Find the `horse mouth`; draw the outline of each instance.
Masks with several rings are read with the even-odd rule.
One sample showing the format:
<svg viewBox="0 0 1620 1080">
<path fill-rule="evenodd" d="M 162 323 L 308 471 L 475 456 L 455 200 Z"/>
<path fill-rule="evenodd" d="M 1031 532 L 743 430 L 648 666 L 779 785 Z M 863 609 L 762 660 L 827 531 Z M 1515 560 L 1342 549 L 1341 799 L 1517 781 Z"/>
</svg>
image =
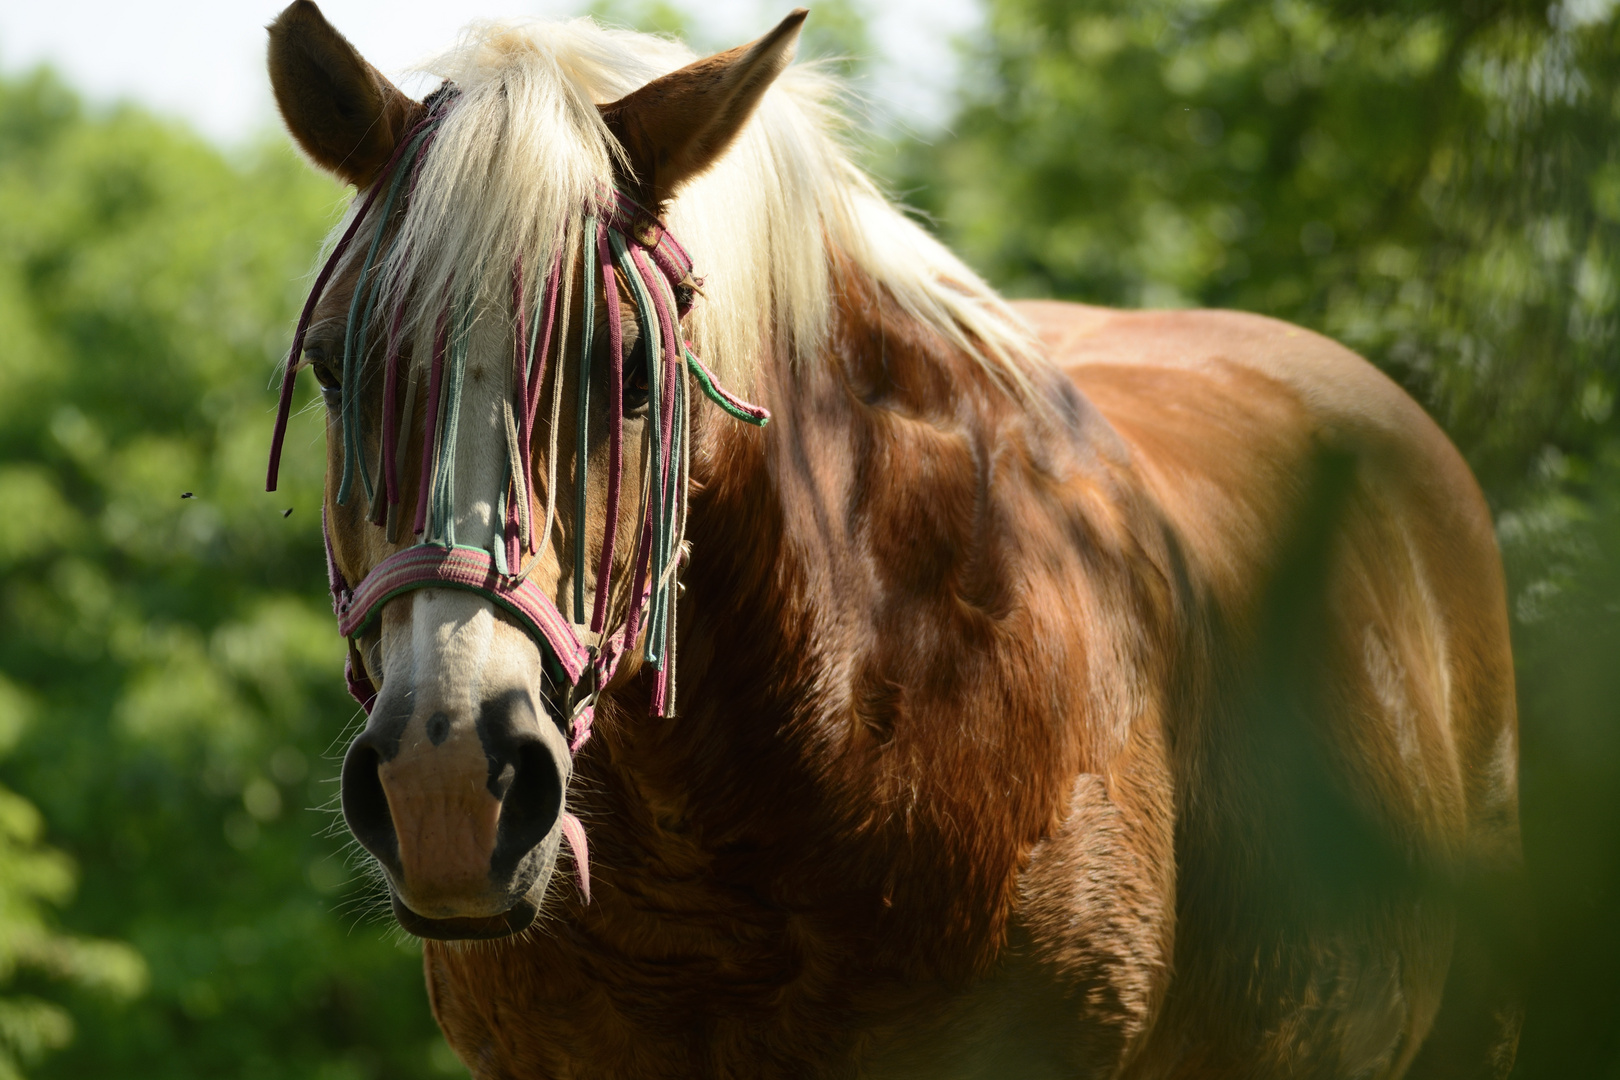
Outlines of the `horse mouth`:
<svg viewBox="0 0 1620 1080">
<path fill-rule="evenodd" d="M 538 905 L 525 897 L 504 912 L 493 916 L 437 919 L 419 915 L 403 903 L 397 894 L 390 890 L 393 914 L 402 928 L 418 937 L 444 941 L 497 939 L 519 934 L 533 924 L 539 913 Z"/>
</svg>

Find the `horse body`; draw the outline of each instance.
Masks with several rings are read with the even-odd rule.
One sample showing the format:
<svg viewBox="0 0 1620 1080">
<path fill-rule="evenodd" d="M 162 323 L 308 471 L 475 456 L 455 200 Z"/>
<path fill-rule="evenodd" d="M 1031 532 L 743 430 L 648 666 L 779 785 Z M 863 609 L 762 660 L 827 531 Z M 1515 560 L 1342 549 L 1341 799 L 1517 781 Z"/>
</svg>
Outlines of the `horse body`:
<svg viewBox="0 0 1620 1080">
<path fill-rule="evenodd" d="M 642 702 L 627 697 L 578 762 L 583 817 L 601 825 L 593 903 L 569 903 L 548 932 L 494 951 L 428 943 L 426 969 L 436 1011 L 457 1050 L 484 1075 L 782 1075 L 955 1076 L 1400 1075 L 1434 1024 L 1452 953 L 1453 920 L 1412 909 L 1367 922 L 1361 910 L 1281 933 L 1242 910 L 1285 869 L 1267 863 L 1271 838 L 1233 830 L 1250 816 L 1253 778 L 1219 761 L 1244 686 L 1233 674 L 1263 613 L 1265 587 L 1306 499 L 1318 442 L 1335 439 L 1358 454 L 1361 490 L 1339 551 L 1323 672 L 1347 707 L 1322 719 L 1344 782 L 1426 859 L 1482 855 L 1509 866 L 1516 848 L 1512 698 L 1499 567 L 1484 504 L 1449 442 L 1393 384 L 1337 345 L 1271 320 L 1211 313 L 1123 314 L 1049 303 L 1024 308 L 1068 378 L 1045 386 L 1061 422 L 1049 426 L 1012 407 L 979 372 L 869 294 L 841 312 L 842 334 L 820 375 L 777 372 L 765 397 L 781 426 L 770 440 L 716 424 L 703 431 L 694 549 L 734 554 L 695 562 L 687 578 L 685 699 L 680 717 L 649 728 Z M 1365 905 L 1398 907 L 1409 898 L 1377 882 Z"/>
<path fill-rule="evenodd" d="M 409 103 L 301 0 L 272 26 L 271 73 L 287 123 L 314 160 L 373 194 L 409 174 L 407 199 L 370 226 L 397 312 L 387 339 L 351 349 L 371 258 L 348 257 L 310 303 L 308 365 L 327 369 L 330 540 L 336 595 L 414 545 L 395 513 L 436 495 L 423 544 L 457 535 L 489 549 L 566 611 L 596 608 L 631 638 L 583 731 L 538 639 L 484 594 L 417 584 L 355 630 L 351 662 L 376 701 L 344 767 L 345 816 L 384 870 L 401 923 L 422 936 L 429 998 L 449 1042 L 479 1077 L 1361 1077 L 1502 1075 L 1511 1060 L 1516 1014 L 1481 895 L 1517 872 L 1516 731 L 1502 576 L 1486 506 L 1460 457 L 1417 406 L 1367 363 L 1320 337 L 1270 320 L 1224 313 L 1121 313 L 1048 302 L 1010 311 L 969 271 L 886 205 L 819 129 L 815 93 L 764 91 L 787 64 L 802 11 L 755 44 L 685 66 L 671 46 L 575 25 L 544 32 L 485 28 L 448 61 L 461 97 Z M 588 262 L 574 215 L 615 188 L 667 219 L 711 274 L 678 332 L 775 415 L 764 431 L 691 410 L 686 564 L 673 614 L 681 661 L 672 710 L 627 618 L 642 520 L 633 496 L 604 512 L 604 487 L 649 490 L 654 432 L 567 326 L 614 326 L 610 347 L 685 369 L 653 340 L 681 299 L 672 288 L 658 318 L 628 303 L 628 253 L 594 293 L 562 288 L 560 335 L 523 355 L 524 310 Z M 424 392 L 399 412 L 401 459 L 425 464 L 385 498 L 347 482 L 387 459 L 388 378 L 437 388 L 440 369 L 466 384 L 438 439 L 453 452 L 430 469 L 435 423 Z M 554 884 L 566 819 L 584 823 L 592 888 Z M 509 408 L 515 367 L 553 403 L 523 444 Z M 613 463 L 590 435 L 623 421 L 624 453 Z M 653 248 L 664 226 L 643 220 L 611 237 Z M 576 421 L 559 405 L 572 378 L 588 386 Z M 408 142 L 420 171 L 391 173 Z"/>
</svg>

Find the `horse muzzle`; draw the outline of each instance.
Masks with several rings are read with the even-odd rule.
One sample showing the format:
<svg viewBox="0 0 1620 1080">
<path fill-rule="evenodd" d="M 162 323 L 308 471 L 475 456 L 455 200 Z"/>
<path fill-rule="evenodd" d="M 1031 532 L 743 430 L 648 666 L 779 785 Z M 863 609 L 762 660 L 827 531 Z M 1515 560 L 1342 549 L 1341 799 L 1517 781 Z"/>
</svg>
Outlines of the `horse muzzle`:
<svg viewBox="0 0 1620 1080">
<path fill-rule="evenodd" d="M 555 867 L 562 836 L 563 802 L 572 762 L 564 735 L 527 689 L 512 689 L 458 709 L 407 686 L 395 694 L 391 683 L 384 686 L 366 727 L 347 752 L 342 772 L 342 808 L 351 832 L 384 869 L 398 922 L 410 933 L 437 939 L 495 938 L 522 932 L 532 923 Z"/>
</svg>

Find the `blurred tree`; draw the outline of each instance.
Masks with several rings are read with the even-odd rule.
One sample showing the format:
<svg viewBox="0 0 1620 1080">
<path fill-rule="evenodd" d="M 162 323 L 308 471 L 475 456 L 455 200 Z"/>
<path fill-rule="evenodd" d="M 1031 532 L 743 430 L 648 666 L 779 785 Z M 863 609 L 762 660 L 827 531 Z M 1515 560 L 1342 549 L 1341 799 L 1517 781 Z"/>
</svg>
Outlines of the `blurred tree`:
<svg viewBox="0 0 1620 1080">
<path fill-rule="evenodd" d="M 0 772 L 19 797 L 0 794 L 0 960 L 32 960 L 13 980 L 34 1009 L 0 998 L 0 1047 L 62 1043 L 70 1013 L 96 1038 L 80 1038 L 39 1065 L 38 1076 L 419 1078 L 460 1070 L 430 1022 L 414 942 L 392 941 L 369 919 L 379 898 L 370 882 L 352 881 L 331 816 L 342 719 L 357 715 L 338 679 L 342 653 L 325 594 L 318 523 L 320 479 L 322 432 L 318 411 L 297 417 L 281 494 L 261 493 L 272 398 L 268 384 L 322 235 L 340 209 L 341 195 L 277 141 L 229 160 L 191 135 L 128 108 L 91 115 L 48 73 L 0 83 L 0 408 L 0 702 L 26 701 L 33 717 Z M 70 863 L 37 845 L 38 820 L 28 802 L 43 812 L 49 838 L 81 867 L 83 882 L 61 919 L 77 933 L 129 942 L 146 961 L 151 986 L 133 1002 L 78 988 L 99 980 L 127 989 L 137 984 L 130 955 L 47 933 L 37 902 L 66 900 Z M 41 966 L 76 976 L 65 983 L 42 977 Z"/>
<path fill-rule="evenodd" d="M 602 25 L 622 27 L 646 33 L 665 35 L 683 40 L 699 51 L 711 51 L 695 35 L 695 28 L 691 18 L 683 8 L 670 0 L 592 0 L 585 13 Z"/>
<path fill-rule="evenodd" d="M 1519 584 L 1515 615 L 1521 722 L 1521 795 L 1529 885 L 1537 915 L 1536 948 L 1527 969 L 1529 1008 L 1515 1077 L 1560 1080 L 1573 1076 L 1620 1076 L 1620 871 L 1620 692 L 1620 491 L 1620 453 L 1611 447 L 1595 461 L 1589 485 L 1595 496 L 1585 505 L 1555 494 L 1503 516 L 1498 529 L 1511 579 Z"/>
<path fill-rule="evenodd" d="M 853 74 L 874 57 L 876 50 L 865 9 L 858 0 L 821 0 L 804 24 L 797 55 L 799 60 L 825 61 L 844 74 Z M 620 26 L 643 32 L 680 38 L 701 55 L 733 47 L 743 42 L 710 40 L 693 16 L 693 5 L 669 0 L 592 0 L 584 12 L 605 26 Z M 785 16 L 788 8 L 761 0 L 756 24 L 761 33 Z"/>
<path fill-rule="evenodd" d="M 431 1026 L 413 944 L 392 942 L 368 920 L 382 897 L 346 865 L 332 808 L 343 717 L 358 718 L 339 681 L 342 650 L 327 610 L 318 527 L 320 410 L 296 417 L 280 495 L 260 494 L 272 398 L 268 385 L 316 249 L 343 198 L 277 142 L 231 158 L 133 109 L 88 115 L 52 77 L 0 80 L 0 732 L 0 1047 L 14 1061 L 94 1030 L 31 1068 L 40 1076 L 417 1078 L 462 1071 Z M 1468 453 L 1497 506 L 1512 579 L 1523 698 L 1525 828 L 1542 937 L 1519 1075 L 1555 1077 L 1612 1073 L 1620 1046 L 1620 856 L 1620 668 L 1620 459 L 1616 459 L 1616 228 L 1620 226 L 1620 34 L 1611 0 L 1470 0 L 1431 8 L 1395 0 L 992 0 L 948 139 L 905 145 L 886 167 L 956 247 L 1008 291 L 1129 305 L 1198 303 L 1259 310 L 1321 329 L 1367 354 L 1426 401 Z M 807 24 L 806 56 L 871 56 L 861 0 L 839 0 Z M 662 0 L 598 0 L 596 15 L 645 29 L 690 33 L 689 8 Z"/>
<path fill-rule="evenodd" d="M 799 49 L 799 58 L 829 62 L 846 75 L 856 75 L 877 56 L 877 47 L 872 37 L 865 7 L 854 0 L 818 0 L 811 15 L 805 22 Z"/>
<path fill-rule="evenodd" d="M 39 843 L 43 822 L 36 808 L 13 793 L 0 786 L 0 991 L 19 970 L 71 982 L 117 999 L 128 999 L 144 990 L 147 970 L 140 956 L 124 944 L 80 939 L 57 931 L 49 923 L 43 905 L 63 903 L 74 891 L 76 874 L 71 859 Z M 22 1066 L 35 1064 L 48 1050 L 59 1049 L 73 1039 L 73 1019 L 58 1005 L 27 995 L 0 994 L 0 1080 L 20 1078 Z M 0 755 L 14 747 L 30 718 L 30 702 L 16 687 L 0 676 Z"/>
<path fill-rule="evenodd" d="M 1615 431 L 1617 256 L 1620 249 L 1620 52 L 1612 2 L 1475 0 L 1436 4 L 1330 0 L 990 0 L 987 31 L 970 49 L 968 78 L 947 139 L 909 146 L 894 169 L 896 181 L 970 261 L 1011 292 L 1131 306 L 1224 306 L 1264 312 L 1321 330 L 1362 352 L 1403 382 L 1444 421 L 1495 499 L 1513 501 L 1545 475 L 1526 465 L 1555 452 L 1562 480 L 1578 483 L 1584 464 Z"/>
</svg>

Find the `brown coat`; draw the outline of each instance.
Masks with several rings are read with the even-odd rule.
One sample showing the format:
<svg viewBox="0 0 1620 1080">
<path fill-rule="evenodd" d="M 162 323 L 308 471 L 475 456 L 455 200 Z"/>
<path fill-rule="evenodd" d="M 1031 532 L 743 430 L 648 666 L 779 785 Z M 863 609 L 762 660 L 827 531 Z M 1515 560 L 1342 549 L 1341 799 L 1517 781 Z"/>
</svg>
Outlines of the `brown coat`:
<svg viewBox="0 0 1620 1080">
<path fill-rule="evenodd" d="M 426 945 L 433 1007 L 453 1045 L 479 1076 L 1398 1076 L 1429 1039 L 1447 1048 L 1419 1071 L 1487 1075 L 1510 1063 L 1515 1020 L 1483 959 L 1451 1016 L 1439 1012 L 1449 967 L 1475 962 L 1445 881 L 1512 870 L 1517 861 L 1516 726 L 1502 577 L 1486 506 L 1458 454 L 1410 398 L 1362 360 L 1319 336 L 1260 317 L 1210 312 L 1121 313 L 1046 302 L 1023 307 L 1066 377 L 1047 378 L 1052 421 L 1016 407 L 986 376 L 850 279 L 831 362 L 766 384 L 776 421 L 762 433 L 709 419 L 699 433 L 679 717 L 651 722 L 637 687 L 612 703 L 577 765 L 578 801 L 595 843 L 595 901 L 569 901 L 525 940 L 499 945 Z"/>
</svg>

